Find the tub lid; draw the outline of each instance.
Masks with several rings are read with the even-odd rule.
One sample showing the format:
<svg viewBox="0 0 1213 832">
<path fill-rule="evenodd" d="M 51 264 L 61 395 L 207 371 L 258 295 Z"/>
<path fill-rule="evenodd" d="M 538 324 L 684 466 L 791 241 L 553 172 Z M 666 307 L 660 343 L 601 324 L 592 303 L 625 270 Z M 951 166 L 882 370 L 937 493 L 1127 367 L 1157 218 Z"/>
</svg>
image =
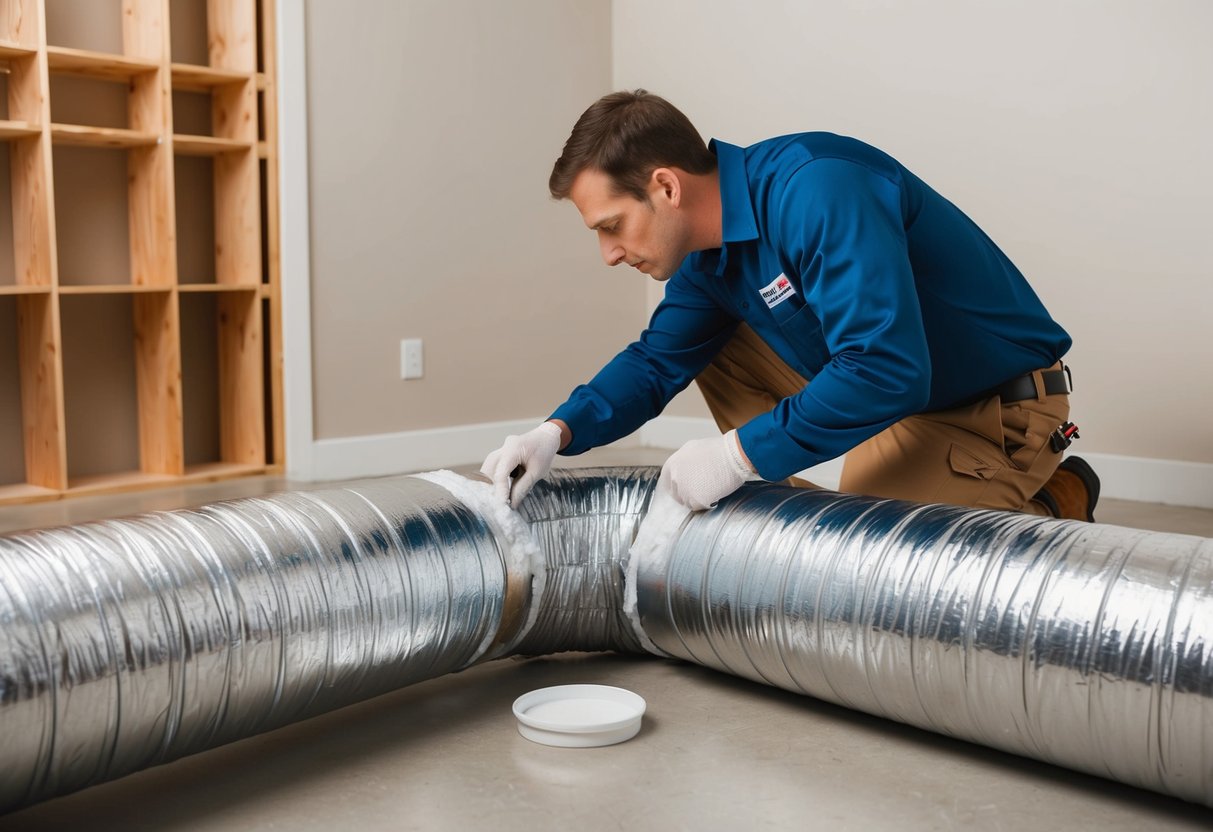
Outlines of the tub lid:
<svg viewBox="0 0 1213 832">
<path fill-rule="evenodd" d="M 546 745 L 564 747 L 599 747 L 623 742 L 638 734 L 646 707 L 645 699 L 633 692 L 619 687 L 591 684 L 571 684 L 538 689 L 518 697 L 513 704 L 513 713 L 517 720 L 519 734 L 529 740 Z"/>
</svg>

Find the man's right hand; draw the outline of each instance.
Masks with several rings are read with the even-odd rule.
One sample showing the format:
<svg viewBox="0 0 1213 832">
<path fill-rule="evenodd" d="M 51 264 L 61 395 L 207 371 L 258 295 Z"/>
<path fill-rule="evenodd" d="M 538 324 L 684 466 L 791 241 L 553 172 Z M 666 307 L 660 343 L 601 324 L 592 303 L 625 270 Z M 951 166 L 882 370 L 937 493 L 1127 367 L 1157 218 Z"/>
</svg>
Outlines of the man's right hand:
<svg viewBox="0 0 1213 832">
<path fill-rule="evenodd" d="M 502 447 L 489 454 L 481 468 L 481 473 L 492 480 L 495 492 L 502 502 L 508 502 L 516 509 L 536 482 L 549 473 L 556 455 L 562 444 L 562 430 L 560 425 L 552 420 L 520 436 L 510 435 L 505 441 Z M 521 468 L 521 473 L 516 481 L 511 480 L 514 471 Z"/>
</svg>

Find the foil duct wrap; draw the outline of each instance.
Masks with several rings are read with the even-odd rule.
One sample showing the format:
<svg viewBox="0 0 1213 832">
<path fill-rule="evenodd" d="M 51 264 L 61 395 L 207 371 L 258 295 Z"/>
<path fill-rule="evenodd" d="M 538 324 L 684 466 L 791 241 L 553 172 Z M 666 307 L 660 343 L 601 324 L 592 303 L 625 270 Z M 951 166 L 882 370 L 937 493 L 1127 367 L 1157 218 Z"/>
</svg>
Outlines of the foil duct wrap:
<svg viewBox="0 0 1213 832">
<path fill-rule="evenodd" d="M 541 655 L 570 650 L 587 651 L 610 650 L 644 652 L 632 626 L 623 613 L 624 569 L 630 545 L 643 518 L 656 480 L 657 469 L 606 468 L 575 471 L 553 470 L 546 481 L 538 482 L 519 509 L 535 536 L 544 555 L 545 589 L 539 599 L 535 624 L 515 649 L 521 655 Z"/>
<path fill-rule="evenodd" d="M 746 489 L 686 523 L 665 557 L 639 563 L 639 613 L 647 637 L 672 656 L 909 724 L 1211 806 L 1213 797 L 1213 540 L 995 511 L 972 510 L 775 487 Z"/>
<path fill-rule="evenodd" d="M 667 549 L 639 563 L 635 588 L 642 634 L 623 611 L 627 549 L 648 507 L 657 469 L 558 471 L 528 497 L 520 512 L 533 538 L 520 558 L 518 534 L 464 489 L 408 478 L 331 491 L 305 492 L 0 538 L 0 809 L 9 809 L 252 734 L 500 655 L 595 649 L 635 650 L 642 640 L 671 655 L 904 722 L 1200 802 L 1213 804 L 1213 669 L 1208 661 L 1213 540 L 765 486 L 748 486 L 713 510 L 687 519 Z"/>
<path fill-rule="evenodd" d="M 507 562 L 487 522 L 446 491 L 422 480 L 398 479 L 351 489 L 293 493 L 217 504 L 194 511 L 180 511 L 0 537 L 0 812 L 283 725 L 411 683 L 465 668 L 483 654 L 498 631 L 505 600 Z"/>
</svg>

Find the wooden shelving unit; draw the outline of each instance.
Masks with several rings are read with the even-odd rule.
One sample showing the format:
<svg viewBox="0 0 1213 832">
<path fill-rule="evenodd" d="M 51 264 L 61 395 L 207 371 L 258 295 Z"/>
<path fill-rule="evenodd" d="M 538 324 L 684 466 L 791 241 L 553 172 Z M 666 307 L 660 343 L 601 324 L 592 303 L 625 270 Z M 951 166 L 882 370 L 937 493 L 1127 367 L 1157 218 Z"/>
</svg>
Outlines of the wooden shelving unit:
<svg viewBox="0 0 1213 832">
<path fill-rule="evenodd" d="M 110 28 L 121 36 L 107 51 L 92 44 L 55 42 L 55 25 L 83 9 L 77 0 L 0 0 L 0 68 L 7 69 L 7 111 L 0 114 L 0 150 L 8 153 L 12 232 L 0 235 L 13 267 L 0 270 L 0 504 L 46 500 L 282 471 L 283 452 L 276 138 L 273 1 L 253 0 L 104 0 L 88 12 L 115 15 Z M 91 104 L 65 116 L 61 102 L 70 83 L 97 85 L 125 100 L 125 125 L 89 117 Z M 177 92 L 201 98 L 210 123 L 174 132 Z M 174 60 L 174 33 L 191 32 L 204 53 Z M 204 191 L 176 182 L 183 165 L 209 180 Z M 117 193 L 92 193 L 102 180 L 120 183 Z M 126 241 L 109 232 L 125 219 Z M 111 263 L 92 250 L 109 247 Z"/>
</svg>

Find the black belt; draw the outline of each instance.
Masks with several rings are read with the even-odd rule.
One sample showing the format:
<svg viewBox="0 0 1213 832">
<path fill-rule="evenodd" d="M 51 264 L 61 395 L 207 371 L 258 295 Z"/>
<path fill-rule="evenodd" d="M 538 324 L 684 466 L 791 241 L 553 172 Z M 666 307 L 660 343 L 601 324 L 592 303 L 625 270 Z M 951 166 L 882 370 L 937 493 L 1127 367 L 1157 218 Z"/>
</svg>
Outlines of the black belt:
<svg viewBox="0 0 1213 832">
<path fill-rule="evenodd" d="M 1027 373 L 1002 384 L 986 395 L 998 395 L 1004 404 L 1038 397 L 1038 393 L 1033 373 Z M 1040 370 L 1045 395 L 1069 394 L 1073 389 L 1069 368 L 1063 365 L 1061 369 Z"/>
<path fill-rule="evenodd" d="M 954 402 L 940 409 L 945 410 L 970 406 L 997 395 L 1003 404 L 1015 402 L 1038 397 L 1033 371 L 1014 378 L 996 387 Z M 1061 369 L 1040 370 L 1045 395 L 1068 394 L 1073 390 L 1070 368 L 1063 364 Z"/>
</svg>

